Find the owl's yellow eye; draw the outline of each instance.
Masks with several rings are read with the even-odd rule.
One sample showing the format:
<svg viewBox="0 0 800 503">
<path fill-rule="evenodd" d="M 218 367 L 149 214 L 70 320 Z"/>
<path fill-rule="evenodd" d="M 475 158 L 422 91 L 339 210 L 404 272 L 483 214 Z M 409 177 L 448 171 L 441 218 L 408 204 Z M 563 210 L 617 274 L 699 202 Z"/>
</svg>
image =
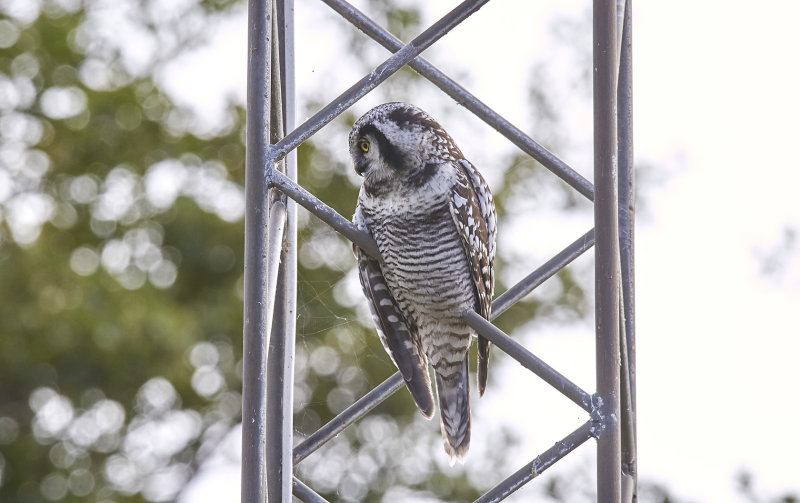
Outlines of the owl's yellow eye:
<svg viewBox="0 0 800 503">
<path fill-rule="evenodd" d="M 366 140 L 361 140 L 359 143 L 359 148 L 364 152 L 368 152 L 370 147 L 370 143 Z"/>
</svg>

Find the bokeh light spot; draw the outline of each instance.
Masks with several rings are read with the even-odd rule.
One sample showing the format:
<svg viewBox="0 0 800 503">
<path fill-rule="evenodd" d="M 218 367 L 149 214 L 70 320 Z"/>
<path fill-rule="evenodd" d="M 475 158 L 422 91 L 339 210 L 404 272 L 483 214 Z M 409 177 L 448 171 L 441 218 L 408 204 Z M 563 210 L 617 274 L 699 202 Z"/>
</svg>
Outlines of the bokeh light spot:
<svg viewBox="0 0 800 503">
<path fill-rule="evenodd" d="M 49 117 L 53 119 L 64 119 L 75 116 L 86 110 L 88 100 L 85 93 L 77 87 L 73 86 L 67 87 L 62 87 L 54 86 L 44 91 L 41 96 L 40 101 L 43 112 Z"/>
<path fill-rule="evenodd" d="M 88 247 L 79 247 L 73 251 L 70 257 L 70 266 L 74 272 L 82 276 L 88 276 L 94 273 L 97 269 L 100 262 L 100 258 L 95 250 Z"/>
</svg>

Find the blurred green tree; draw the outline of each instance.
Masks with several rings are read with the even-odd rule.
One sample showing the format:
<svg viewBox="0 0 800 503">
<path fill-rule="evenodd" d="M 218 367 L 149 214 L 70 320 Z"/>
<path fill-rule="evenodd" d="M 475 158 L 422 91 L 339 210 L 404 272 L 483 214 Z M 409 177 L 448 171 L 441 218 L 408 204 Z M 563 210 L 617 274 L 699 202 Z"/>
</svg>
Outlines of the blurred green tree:
<svg viewBox="0 0 800 503">
<path fill-rule="evenodd" d="M 241 418 L 237 367 L 241 345 L 241 256 L 244 111 L 231 107 L 226 125 L 204 139 L 189 132 L 189 116 L 156 87 L 152 72 L 178 48 L 200 42 L 199 22 L 204 25 L 234 2 L 191 2 L 167 19 L 153 2 L 141 2 L 142 11 L 127 10 L 137 6 L 121 2 L 116 6 L 142 29 L 136 43 L 166 39 L 135 74 L 124 63 L 120 49 L 104 42 L 97 25 L 109 7 L 101 2 L 4 2 L 0 30 L 0 287 L 2 291 L 0 344 L 0 501 L 88 500 L 161 501 L 173 499 L 196 471 L 200 462 Z M 175 16 L 196 21 L 179 31 Z"/>
</svg>

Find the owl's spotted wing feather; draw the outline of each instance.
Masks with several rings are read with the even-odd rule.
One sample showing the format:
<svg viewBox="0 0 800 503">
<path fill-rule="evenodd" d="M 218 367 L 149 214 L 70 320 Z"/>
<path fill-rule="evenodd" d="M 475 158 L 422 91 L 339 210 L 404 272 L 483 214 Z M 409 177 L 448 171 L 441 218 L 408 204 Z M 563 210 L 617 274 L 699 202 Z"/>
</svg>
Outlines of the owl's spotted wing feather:
<svg viewBox="0 0 800 503">
<path fill-rule="evenodd" d="M 367 255 L 360 248 L 353 246 L 358 260 L 359 275 L 363 291 L 367 299 L 381 342 L 402 374 L 412 398 L 423 415 L 430 419 L 434 412 L 434 403 L 430 379 L 427 368 L 427 360 L 419 344 L 415 341 L 403 316 L 385 281 L 378 262 Z"/>
<path fill-rule="evenodd" d="M 469 161 L 462 159 L 458 163 L 458 178 L 451 191 L 450 209 L 469 262 L 476 299 L 475 311 L 488 320 L 490 316 L 494 285 L 494 275 L 493 266 L 495 251 L 496 215 L 491 193 L 481 175 Z M 488 376 L 488 362 L 491 343 L 482 336 L 478 336 L 478 388 L 480 395 L 484 393 Z"/>
</svg>

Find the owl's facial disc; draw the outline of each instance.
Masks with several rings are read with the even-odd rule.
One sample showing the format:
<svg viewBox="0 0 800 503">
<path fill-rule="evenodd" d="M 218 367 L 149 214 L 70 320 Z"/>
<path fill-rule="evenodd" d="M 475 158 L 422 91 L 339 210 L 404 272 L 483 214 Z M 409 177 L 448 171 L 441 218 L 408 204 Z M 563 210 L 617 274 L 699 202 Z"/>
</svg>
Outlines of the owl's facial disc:
<svg viewBox="0 0 800 503">
<path fill-rule="evenodd" d="M 350 151 L 356 172 L 371 182 L 380 183 L 394 176 L 395 172 L 404 170 L 406 166 L 406 159 L 394 144 L 388 140 L 386 134 L 374 123 L 367 123 L 357 129 L 351 139 Z"/>
<path fill-rule="evenodd" d="M 373 134 L 363 134 L 353 139 L 350 149 L 354 165 L 355 171 L 361 176 L 365 176 L 368 171 L 376 167 L 380 161 L 379 145 Z"/>
</svg>

